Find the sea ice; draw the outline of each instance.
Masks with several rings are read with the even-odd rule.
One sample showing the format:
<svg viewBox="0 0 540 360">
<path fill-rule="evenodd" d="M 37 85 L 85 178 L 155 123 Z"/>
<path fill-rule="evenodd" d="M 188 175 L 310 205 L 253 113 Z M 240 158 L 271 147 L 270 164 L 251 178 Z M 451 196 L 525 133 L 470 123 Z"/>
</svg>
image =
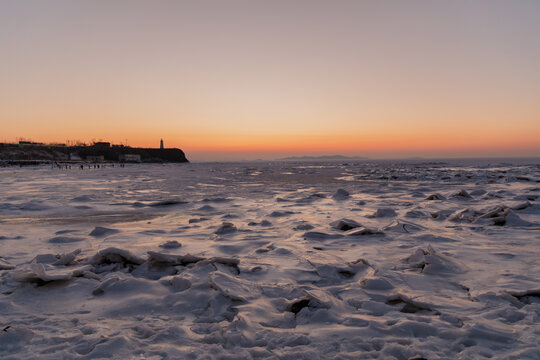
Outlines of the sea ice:
<svg viewBox="0 0 540 360">
<path fill-rule="evenodd" d="M 538 162 L 480 164 L 481 160 L 439 162 L 414 160 L 401 162 L 381 161 L 301 163 L 144 164 L 73 171 L 44 167 L 0 168 L 0 358 L 5 359 L 218 359 L 483 359 L 539 359 L 540 309 L 540 235 L 540 188 L 534 184 L 540 177 Z"/>
</svg>

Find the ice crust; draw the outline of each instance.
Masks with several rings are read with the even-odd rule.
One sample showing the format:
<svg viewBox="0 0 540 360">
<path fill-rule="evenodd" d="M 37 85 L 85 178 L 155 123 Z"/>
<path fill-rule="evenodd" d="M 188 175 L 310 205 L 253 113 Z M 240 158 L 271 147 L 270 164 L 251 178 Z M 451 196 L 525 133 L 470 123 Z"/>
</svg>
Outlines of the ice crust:
<svg viewBox="0 0 540 360">
<path fill-rule="evenodd" d="M 538 204 L 540 171 L 538 164 L 525 165 L 403 162 L 364 162 L 360 163 L 270 163 L 143 165 L 87 170 L 52 170 L 48 167 L 0 170 L 0 359 L 451 359 L 540 359 L 540 208 Z"/>
</svg>

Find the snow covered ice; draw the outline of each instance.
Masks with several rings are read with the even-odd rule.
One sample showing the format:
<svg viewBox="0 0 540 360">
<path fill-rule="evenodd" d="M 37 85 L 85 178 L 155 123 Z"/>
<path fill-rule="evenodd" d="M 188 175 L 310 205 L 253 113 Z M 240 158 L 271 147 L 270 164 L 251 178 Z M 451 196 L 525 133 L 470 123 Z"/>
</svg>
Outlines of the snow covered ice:
<svg viewBox="0 0 540 360">
<path fill-rule="evenodd" d="M 374 359 L 540 359 L 540 205 L 540 166 L 536 163 L 511 164 L 494 161 L 490 163 L 456 162 L 262 163 L 143 165 L 83 170 L 53 170 L 47 167 L 0 169 L 0 355 L 1 359 Z"/>
</svg>

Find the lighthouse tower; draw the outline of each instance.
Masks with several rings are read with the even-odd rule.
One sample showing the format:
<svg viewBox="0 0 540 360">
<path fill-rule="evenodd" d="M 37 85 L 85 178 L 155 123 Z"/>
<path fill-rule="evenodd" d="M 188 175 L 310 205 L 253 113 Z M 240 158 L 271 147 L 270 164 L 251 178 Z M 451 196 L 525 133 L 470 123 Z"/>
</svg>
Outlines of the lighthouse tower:
<svg viewBox="0 0 540 360">
<path fill-rule="evenodd" d="M 163 139 L 161 139 L 160 142 L 160 149 L 164 149 Z"/>
</svg>

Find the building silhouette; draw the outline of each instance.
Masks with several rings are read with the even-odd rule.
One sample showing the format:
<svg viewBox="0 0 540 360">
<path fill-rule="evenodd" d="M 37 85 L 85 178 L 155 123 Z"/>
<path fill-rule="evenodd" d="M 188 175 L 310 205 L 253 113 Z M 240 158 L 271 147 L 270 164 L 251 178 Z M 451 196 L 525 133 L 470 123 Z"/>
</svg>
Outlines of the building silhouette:
<svg viewBox="0 0 540 360">
<path fill-rule="evenodd" d="M 160 149 L 164 149 L 163 139 L 161 139 L 160 142 Z"/>
</svg>

